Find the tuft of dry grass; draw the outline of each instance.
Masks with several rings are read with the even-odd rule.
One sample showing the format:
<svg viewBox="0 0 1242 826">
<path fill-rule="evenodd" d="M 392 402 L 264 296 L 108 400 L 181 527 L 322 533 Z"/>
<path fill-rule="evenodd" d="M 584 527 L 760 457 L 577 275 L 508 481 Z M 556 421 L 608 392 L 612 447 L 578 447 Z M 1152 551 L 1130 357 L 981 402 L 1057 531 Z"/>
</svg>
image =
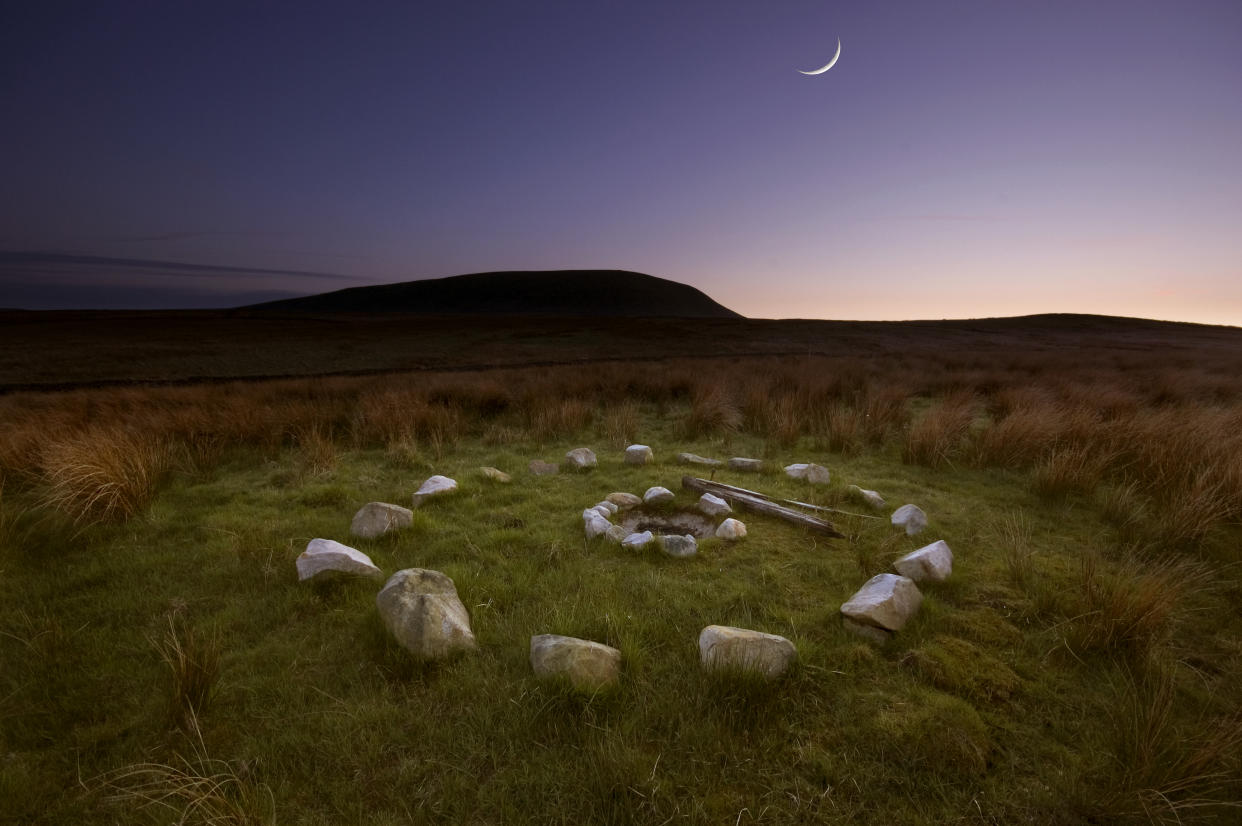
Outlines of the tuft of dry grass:
<svg viewBox="0 0 1242 826">
<path fill-rule="evenodd" d="M 683 425 L 689 438 L 704 435 L 730 435 L 739 431 L 742 424 L 742 411 L 729 392 L 717 383 L 697 387 L 691 398 L 691 407 Z"/>
<path fill-rule="evenodd" d="M 1037 495 L 1047 499 L 1059 499 L 1074 493 L 1090 495 L 1102 479 L 1110 458 L 1086 446 L 1057 448 L 1036 465 L 1032 471 L 1032 486 Z"/>
<path fill-rule="evenodd" d="M 545 400 L 537 404 L 530 412 L 530 429 L 535 438 L 545 441 L 575 434 L 590 425 L 594 418 L 594 406 L 583 400 L 575 398 L 566 398 L 555 401 Z"/>
<path fill-rule="evenodd" d="M 159 637 L 152 637 L 150 641 L 171 673 L 170 695 L 170 716 L 173 723 L 183 731 L 190 732 L 196 729 L 198 720 L 209 704 L 214 694 L 220 670 L 221 644 L 217 635 L 197 632 L 192 628 L 181 627 L 175 613 L 168 616 L 167 627 Z"/>
<path fill-rule="evenodd" d="M 605 411 L 602 421 L 603 435 L 611 446 L 617 448 L 623 448 L 637 440 L 639 421 L 639 410 L 637 404 L 628 401 L 617 404 L 610 405 Z"/>
<path fill-rule="evenodd" d="M 171 464 L 170 447 L 158 436 L 139 435 L 122 427 L 92 427 L 52 442 L 44 449 L 41 461 L 43 477 L 47 486 L 42 499 L 45 505 L 63 511 L 78 525 L 124 520 L 137 514 L 155 494 L 159 481 Z"/>
<path fill-rule="evenodd" d="M 300 462 L 305 472 L 311 475 L 326 474 L 335 468 L 338 457 L 337 447 L 329 430 L 317 424 L 302 428 L 295 434 L 294 439 L 299 451 Z"/>
<path fill-rule="evenodd" d="M 959 452 L 974 420 L 977 405 L 973 394 L 959 393 L 947 397 L 938 405 L 928 410 L 911 428 L 907 434 L 902 454 L 903 462 L 937 468 L 950 464 Z"/>
</svg>

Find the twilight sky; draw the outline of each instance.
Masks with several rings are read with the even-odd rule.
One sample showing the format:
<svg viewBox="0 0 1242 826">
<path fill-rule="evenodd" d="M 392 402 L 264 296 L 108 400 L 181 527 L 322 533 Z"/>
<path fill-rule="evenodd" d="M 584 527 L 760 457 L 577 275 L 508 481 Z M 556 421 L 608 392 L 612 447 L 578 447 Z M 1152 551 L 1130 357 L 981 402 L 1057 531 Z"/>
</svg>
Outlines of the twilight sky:
<svg viewBox="0 0 1242 826">
<path fill-rule="evenodd" d="M 952 2 L 932 0 L 723 0 L 328 3 L 201 1 L 47 3 L 8 4 L 0 22 L 0 307 L 219 307 L 343 287 L 501 269 L 622 268 L 683 281 L 747 316 L 902 319 L 1087 312 L 1242 325 L 1242 1 L 1057 0 Z M 830 59 L 840 37 L 842 57 L 825 75 L 804 76 Z"/>
</svg>

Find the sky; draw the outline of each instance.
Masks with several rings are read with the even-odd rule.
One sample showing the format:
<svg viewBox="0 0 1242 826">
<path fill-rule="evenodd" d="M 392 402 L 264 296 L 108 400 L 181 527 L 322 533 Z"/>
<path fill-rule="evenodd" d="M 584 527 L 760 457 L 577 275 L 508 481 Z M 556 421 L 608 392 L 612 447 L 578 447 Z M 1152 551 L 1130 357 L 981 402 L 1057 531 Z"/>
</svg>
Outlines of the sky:
<svg viewBox="0 0 1242 826">
<path fill-rule="evenodd" d="M 722 0 L 337 3 L 200 0 L 76 4 L 50 1 L 7 5 L 0 24 L 0 308 L 131 308 L 227 306 L 361 285 L 513 269 L 630 269 L 690 284 L 747 317 L 853 319 L 966 318 L 1056 312 L 1100 313 L 1242 326 L 1242 2 L 1115 0 L 1068 1 Z M 832 58 L 839 38 L 841 57 L 826 73 L 805 76 Z"/>
</svg>

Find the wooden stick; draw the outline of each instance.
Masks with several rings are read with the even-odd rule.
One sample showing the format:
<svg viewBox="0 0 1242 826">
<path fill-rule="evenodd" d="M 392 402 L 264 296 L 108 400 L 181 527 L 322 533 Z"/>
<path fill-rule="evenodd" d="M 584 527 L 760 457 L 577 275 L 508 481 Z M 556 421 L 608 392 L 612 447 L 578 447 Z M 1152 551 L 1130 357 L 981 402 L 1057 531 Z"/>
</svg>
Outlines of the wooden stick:
<svg viewBox="0 0 1242 826">
<path fill-rule="evenodd" d="M 775 503 L 770 498 L 759 493 L 724 484 L 684 475 L 682 482 L 682 487 L 702 493 L 711 493 L 745 509 L 782 519 L 827 536 L 837 538 L 846 538 L 831 523 Z"/>
<path fill-rule="evenodd" d="M 782 499 L 780 501 L 796 505 L 818 511 L 842 514 L 867 519 L 883 519 L 883 517 L 872 515 L 859 514 L 842 510 L 815 505 L 794 500 Z"/>
</svg>

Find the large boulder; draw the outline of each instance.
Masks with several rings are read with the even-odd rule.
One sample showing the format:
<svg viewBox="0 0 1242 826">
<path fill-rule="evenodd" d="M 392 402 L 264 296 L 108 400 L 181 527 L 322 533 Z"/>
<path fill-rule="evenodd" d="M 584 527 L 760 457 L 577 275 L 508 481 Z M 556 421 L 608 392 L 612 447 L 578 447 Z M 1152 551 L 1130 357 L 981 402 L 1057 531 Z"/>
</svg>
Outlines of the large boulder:
<svg viewBox="0 0 1242 826">
<path fill-rule="evenodd" d="M 492 481 L 500 483 L 507 483 L 511 482 L 511 475 L 494 467 L 481 467 L 479 470 L 480 475 Z"/>
<path fill-rule="evenodd" d="M 828 470 L 820 465 L 812 463 L 796 463 L 785 467 L 786 474 L 791 478 L 804 480 L 812 484 L 829 484 L 831 476 Z"/>
<path fill-rule="evenodd" d="M 739 540 L 743 538 L 747 535 L 747 530 L 744 523 L 734 518 L 728 518 L 721 523 L 717 528 L 715 532 L 715 536 L 721 539 L 733 541 Z"/>
<path fill-rule="evenodd" d="M 848 617 L 842 616 L 842 625 L 846 631 L 872 642 L 882 645 L 892 638 L 894 632 L 879 627 L 858 622 L 853 620 Z"/>
<path fill-rule="evenodd" d="M 378 502 L 370 502 L 362 507 L 353 517 L 350 530 L 351 535 L 362 538 L 374 538 L 394 530 L 410 526 L 412 522 L 412 511 L 394 504 Z"/>
<path fill-rule="evenodd" d="M 629 534 L 622 540 L 621 544 L 623 548 L 633 550 L 639 549 L 654 541 L 654 535 L 649 531 L 642 531 Z"/>
<path fill-rule="evenodd" d="M 904 556 L 894 562 L 894 568 L 902 575 L 917 583 L 926 581 L 941 582 L 947 579 L 952 573 L 953 554 L 945 541 L 939 540 Z"/>
<path fill-rule="evenodd" d="M 703 629 L 699 638 L 699 645 L 701 664 L 704 669 L 715 670 L 719 669 L 749 671 L 771 679 L 783 675 L 797 659 L 797 653 L 793 643 L 784 637 L 751 630 L 725 626 L 711 625 Z"/>
<path fill-rule="evenodd" d="M 626 492 L 612 492 L 604 499 L 618 506 L 618 509 L 627 510 L 643 503 L 642 498 L 634 494 Z"/>
<path fill-rule="evenodd" d="M 353 548 L 332 540 L 315 538 L 308 543 L 307 547 L 295 561 L 299 582 L 320 577 L 326 578 L 336 575 L 353 575 L 367 577 L 382 578 L 383 573 L 366 554 Z"/>
<path fill-rule="evenodd" d="M 692 453 L 682 452 L 677 455 L 677 462 L 683 464 L 691 464 L 712 467 L 719 467 L 723 463 L 719 460 L 700 456 Z"/>
<path fill-rule="evenodd" d="M 697 543 L 693 535 L 659 535 L 657 539 L 659 546 L 664 553 L 675 558 L 687 558 L 693 556 L 697 553 Z"/>
<path fill-rule="evenodd" d="M 588 448 L 583 447 L 570 450 L 565 455 L 566 464 L 572 469 L 584 469 L 594 467 L 598 464 L 596 456 L 592 450 Z"/>
<path fill-rule="evenodd" d="M 894 526 L 903 527 L 908 536 L 913 536 L 923 531 L 928 525 L 927 517 L 923 510 L 914 504 L 907 504 L 898 508 L 891 516 L 891 521 Z"/>
<path fill-rule="evenodd" d="M 536 459 L 530 462 L 528 466 L 530 472 L 535 475 L 556 475 L 559 471 L 559 465 Z"/>
<path fill-rule="evenodd" d="M 377 607 L 384 625 L 400 645 L 418 658 L 430 660 L 444 658 L 460 652 L 474 649 L 476 645 L 468 614 L 457 593 L 453 581 L 443 573 L 432 570 L 413 568 L 395 572 L 376 597 Z"/>
<path fill-rule="evenodd" d="M 875 626 L 890 631 L 899 631 L 918 610 L 923 597 L 914 582 L 907 577 L 888 573 L 877 574 L 865 584 L 840 609 L 844 616 L 858 623 Z"/>
<path fill-rule="evenodd" d="M 646 491 L 643 496 L 644 503 L 651 505 L 667 504 L 673 502 L 675 498 L 673 492 L 668 489 L 661 486 L 653 486 Z"/>
<path fill-rule="evenodd" d="M 704 493 L 700 498 L 697 504 L 698 509 L 707 516 L 719 516 L 731 513 L 732 509 L 726 500 L 709 493 Z"/>
<path fill-rule="evenodd" d="M 433 475 L 423 482 L 413 496 L 413 507 L 419 507 L 426 499 L 451 493 L 456 491 L 458 487 L 456 480 L 440 475 Z"/>
<path fill-rule="evenodd" d="M 654 461 L 654 455 L 652 449 L 648 446 L 635 444 L 626 448 L 625 453 L 625 460 L 626 464 L 637 465 L 645 465 Z"/>
<path fill-rule="evenodd" d="M 584 690 L 596 690 L 616 682 L 620 673 L 621 654 L 619 650 L 600 643 L 571 637 L 551 634 L 543 634 L 530 637 L 530 662 L 535 675 L 542 678 L 553 677 L 564 677 L 576 688 Z"/>
<path fill-rule="evenodd" d="M 584 513 L 584 525 L 586 538 L 589 540 L 601 536 L 607 535 L 609 530 L 613 527 L 612 523 L 602 516 L 597 514 L 593 517 L 587 517 Z"/>
<path fill-rule="evenodd" d="M 728 459 L 728 467 L 733 470 L 748 472 L 760 472 L 763 468 L 763 464 L 762 460 L 752 458 L 738 457 Z"/>
<path fill-rule="evenodd" d="M 874 509 L 879 510 L 886 507 L 886 503 L 880 494 L 873 490 L 863 489 L 855 484 L 848 487 L 848 493 L 855 498 L 861 500 Z"/>
</svg>

